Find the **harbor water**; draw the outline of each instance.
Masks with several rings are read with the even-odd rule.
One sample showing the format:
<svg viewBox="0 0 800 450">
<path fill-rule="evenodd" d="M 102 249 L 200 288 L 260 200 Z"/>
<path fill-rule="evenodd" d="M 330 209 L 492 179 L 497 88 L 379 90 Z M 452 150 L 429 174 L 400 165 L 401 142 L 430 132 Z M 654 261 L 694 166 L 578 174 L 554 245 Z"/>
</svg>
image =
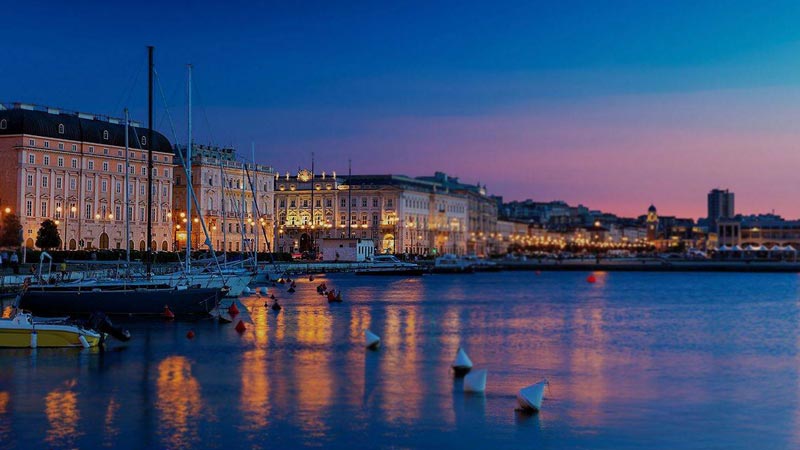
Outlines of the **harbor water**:
<svg viewBox="0 0 800 450">
<path fill-rule="evenodd" d="M 265 298 L 255 295 L 239 299 L 248 310 L 239 314 L 248 328 L 242 333 L 209 319 L 190 322 L 153 320 L 122 322 L 134 336 L 128 343 L 109 342 L 105 351 L 70 349 L 0 350 L 0 448 L 351 448 L 482 448 L 605 449 L 798 448 L 800 444 L 800 279 L 796 274 L 665 273 L 596 273 L 597 283 L 587 283 L 585 272 L 505 272 L 468 275 L 429 275 L 413 278 L 369 277 L 341 274 L 298 280 L 296 294 L 286 293 L 287 285 L 271 288 L 284 308 L 278 314 L 264 306 Z M 488 369 L 486 393 L 467 395 L 449 368 L 459 346 L 463 346 L 477 368 Z M 544 378 L 551 382 L 539 415 L 515 412 L 517 390 Z M 344 303 L 330 305 L 315 289 L 319 282 L 343 291 Z M 365 350 L 363 331 L 369 328 L 383 339 L 378 351 Z"/>
</svg>

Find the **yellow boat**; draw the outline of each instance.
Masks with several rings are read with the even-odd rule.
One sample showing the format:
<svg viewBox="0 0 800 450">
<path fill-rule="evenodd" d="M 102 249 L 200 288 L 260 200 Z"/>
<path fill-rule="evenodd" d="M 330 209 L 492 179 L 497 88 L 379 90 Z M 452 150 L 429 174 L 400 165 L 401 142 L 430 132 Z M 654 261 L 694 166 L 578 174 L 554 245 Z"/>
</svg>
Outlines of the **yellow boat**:
<svg viewBox="0 0 800 450">
<path fill-rule="evenodd" d="M 7 318 L 0 318 L 0 347 L 9 348 L 65 347 L 81 347 L 86 348 L 98 346 L 102 338 L 98 332 L 86 329 L 67 322 L 63 319 L 44 319 L 34 318 L 30 313 L 17 311 Z"/>
</svg>

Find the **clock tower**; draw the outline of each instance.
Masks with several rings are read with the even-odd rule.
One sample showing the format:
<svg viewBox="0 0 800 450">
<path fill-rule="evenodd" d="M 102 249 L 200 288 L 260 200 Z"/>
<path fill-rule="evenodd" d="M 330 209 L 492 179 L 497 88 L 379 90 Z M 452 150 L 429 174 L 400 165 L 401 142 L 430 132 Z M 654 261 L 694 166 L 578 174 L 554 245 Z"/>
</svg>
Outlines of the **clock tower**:
<svg viewBox="0 0 800 450">
<path fill-rule="evenodd" d="M 658 229 L 658 218 L 657 211 L 655 206 L 651 204 L 648 210 L 646 221 L 647 229 L 647 240 L 651 242 L 655 241 L 657 239 Z"/>
</svg>

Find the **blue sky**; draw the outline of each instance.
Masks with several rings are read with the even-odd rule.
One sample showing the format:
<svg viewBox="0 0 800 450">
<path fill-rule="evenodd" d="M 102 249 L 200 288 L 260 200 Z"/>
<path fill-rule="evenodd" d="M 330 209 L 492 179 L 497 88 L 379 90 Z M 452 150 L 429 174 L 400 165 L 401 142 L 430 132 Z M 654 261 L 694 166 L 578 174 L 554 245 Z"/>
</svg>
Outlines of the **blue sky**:
<svg viewBox="0 0 800 450">
<path fill-rule="evenodd" d="M 800 2 L 709 2 L 401 2 L 138 2 L 130 5 L 111 2 L 20 2 L 4 8 L 5 62 L 0 68 L 0 100 L 30 102 L 116 116 L 127 105 L 141 121 L 146 112 L 146 45 L 155 45 L 157 70 L 182 144 L 185 140 L 185 64 L 194 64 L 196 141 L 235 145 L 246 152 L 253 141 L 259 159 L 283 171 L 309 165 L 312 150 L 320 167 L 343 172 L 350 157 L 357 172 L 423 174 L 442 169 L 467 181 L 488 183 L 490 191 L 510 198 L 561 199 L 628 214 L 644 211 L 651 200 L 667 213 L 702 216 L 706 191 L 717 186 L 733 188 L 745 213 L 772 209 L 789 216 L 800 215 L 793 199 L 797 186 L 789 170 L 796 162 L 800 69 L 796 55 L 800 49 Z M 172 138 L 161 99 L 157 104 L 157 128 Z M 750 170 L 763 160 L 783 171 Z"/>
</svg>

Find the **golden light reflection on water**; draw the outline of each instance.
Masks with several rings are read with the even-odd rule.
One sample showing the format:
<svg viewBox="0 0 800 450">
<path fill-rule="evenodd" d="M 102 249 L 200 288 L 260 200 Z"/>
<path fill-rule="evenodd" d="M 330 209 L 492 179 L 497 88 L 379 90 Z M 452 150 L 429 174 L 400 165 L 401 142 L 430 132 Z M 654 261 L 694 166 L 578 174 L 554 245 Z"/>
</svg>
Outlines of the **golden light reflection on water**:
<svg viewBox="0 0 800 450">
<path fill-rule="evenodd" d="M 192 448 L 198 441 L 197 424 L 203 411 L 203 402 L 200 386 L 197 380 L 191 373 L 191 362 L 183 356 L 170 356 L 160 362 L 157 371 L 157 394 L 156 407 L 159 413 L 159 434 L 169 448 Z"/>
<path fill-rule="evenodd" d="M 333 382 L 335 375 L 330 365 L 331 354 L 330 350 L 321 350 L 305 349 L 295 354 L 295 375 L 294 380 L 297 397 L 297 403 L 300 413 L 300 427 L 312 437 L 323 436 L 327 433 L 327 427 L 323 419 L 328 409 L 331 405 L 334 387 Z"/>
<path fill-rule="evenodd" d="M 120 406 L 115 397 L 111 397 L 109 400 L 104 419 L 104 446 L 110 446 L 114 442 L 119 433 L 119 427 L 117 426 L 115 417 Z"/>
<path fill-rule="evenodd" d="M 383 396 L 381 405 L 385 418 L 389 422 L 412 422 L 420 417 L 424 386 L 419 375 L 420 368 L 417 359 L 417 347 L 415 338 L 408 338 L 407 334 L 416 334 L 416 306 L 399 308 L 395 307 L 386 310 L 386 322 L 382 338 L 385 343 L 380 366 L 382 378 L 382 390 Z M 410 341 L 413 345 L 407 345 Z"/>
<path fill-rule="evenodd" d="M 10 417 L 6 415 L 9 413 L 10 396 L 9 392 L 5 391 L 0 391 L 0 442 L 2 442 L 11 434 L 12 430 Z"/>
<path fill-rule="evenodd" d="M 45 441 L 52 446 L 65 447 L 73 447 L 75 440 L 79 437 L 78 428 L 78 423 L 80 419 L 80 413 L 78 407 L 77 395 L 73 390 L 77 384 L 77 380 L 73 379 L 64 384 L 64 386 L 49 392 L 45 398 L 45 411 L 49 426 L 46 435 Z"/>
<path fill-rule="evenodd" d="M 270 403 L 269 399 L 270 387 L 267 372 L 267 350 L 262 347 L 245 352 L 242 357 L 240 405 L 243 413 L 243 429 L 250 431 L 256 431 L 267 426 L 270 412 Z"/>
<path fill-rule="evenodd" d="M 330 344 L 332 335 L 332 321 L 330 316 L 325 311 L 315 307 L 299 307 L 297 313 L 297 338 L 300 343 L 314 345 Z"/>
</svg>

